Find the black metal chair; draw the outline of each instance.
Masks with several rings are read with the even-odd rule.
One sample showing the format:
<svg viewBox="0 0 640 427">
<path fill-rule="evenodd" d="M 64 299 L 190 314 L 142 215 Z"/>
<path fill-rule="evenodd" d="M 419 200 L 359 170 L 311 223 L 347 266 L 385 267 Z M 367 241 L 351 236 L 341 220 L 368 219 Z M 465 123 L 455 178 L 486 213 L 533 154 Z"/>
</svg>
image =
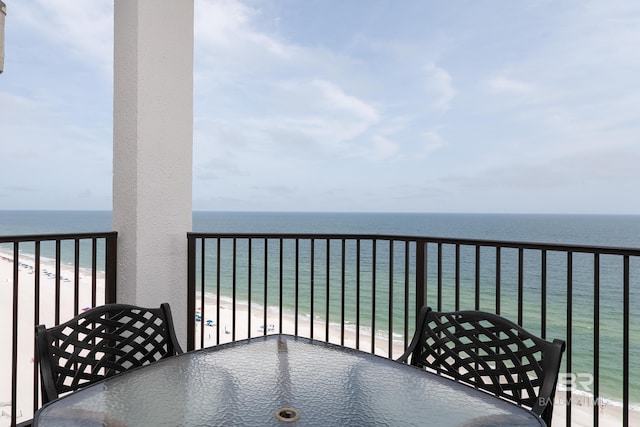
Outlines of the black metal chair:
<svg viewBox="0 0 640 427">
<path fill-rule="evenodd" d="M 477 311 L 462 311 L 445 313 L 432 311 L 430 307 L 423 307 L 419 314 L 416 332 L 407 350 L 397 361 L 420 367 L 529 408 L 538 415 L 550 426 L 557 380 L 565 344 L 562 340 L 547 341 L 531 334 L 516 324 L 498 315 Z"/>
<path fill-rule="evenodd" d="M 41 377 L 43 404 L 57 398 L 60 394 L 76 390 L 100 380 L 138 366 L 142 366 L 183 352 L 176 338 L 169 304 L 164 303 L 158 308 L 145 308 L 124 304 L 108 304 L 91 309 L 60 325 L 47 329 L 42 325 L 36 326 L 36 341 Z"/>
</svg>

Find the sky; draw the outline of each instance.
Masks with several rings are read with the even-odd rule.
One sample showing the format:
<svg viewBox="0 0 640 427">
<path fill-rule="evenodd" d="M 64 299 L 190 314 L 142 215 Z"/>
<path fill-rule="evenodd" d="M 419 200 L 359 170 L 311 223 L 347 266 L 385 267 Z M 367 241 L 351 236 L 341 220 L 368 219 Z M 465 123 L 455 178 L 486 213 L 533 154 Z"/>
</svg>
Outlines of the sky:
<svg viewBox="0 0 640 427">
<path fill-rule="evenodd" d="M 402 0 L 195 0 L 193 209 L 213 211 L 295 211 L 640 214 L 640 2 L 636 0 L 424 1 Z M 110 210 L 112 202 L 113 96 L 113 0 L 4 0 L 7 5 L 4 73 L 0 75 L 0 209 Z"/>
</svg>

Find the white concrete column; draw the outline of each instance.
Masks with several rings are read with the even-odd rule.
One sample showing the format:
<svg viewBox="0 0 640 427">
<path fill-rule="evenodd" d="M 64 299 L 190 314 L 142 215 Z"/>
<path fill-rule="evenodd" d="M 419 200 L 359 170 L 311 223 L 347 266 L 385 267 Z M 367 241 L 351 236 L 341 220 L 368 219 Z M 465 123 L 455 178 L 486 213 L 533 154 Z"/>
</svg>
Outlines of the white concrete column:
<svg viewBox="0 0 640 427">
<path fill-rule="evenodd" d="M 192 230 L 192 153 L 193 131 L 193 60 L 194 0 L 114 0 L 114 80 L 113 229 L 118 232 L 118 270 L 117 301 L 153 307 L 170 302 L 178 336 L 182 345 L 186 347 L 187 307 L 187 246 L 186 233 Z"/>
</svg>

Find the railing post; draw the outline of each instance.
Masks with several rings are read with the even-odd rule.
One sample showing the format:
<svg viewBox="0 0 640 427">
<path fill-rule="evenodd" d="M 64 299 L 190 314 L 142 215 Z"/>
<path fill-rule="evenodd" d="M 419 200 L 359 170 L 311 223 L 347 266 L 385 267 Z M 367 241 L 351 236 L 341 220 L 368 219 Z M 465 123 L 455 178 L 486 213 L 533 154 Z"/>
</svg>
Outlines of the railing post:
<svg viewBox="0 0 640 427">
<path fill-rule="evenodd" d="M 419 312 L 426 302 L 425 291 L 425 274 L 426 270 L 425 261 L 425 251 L 426 241 L 417 238 L 416 243 L 416 309 L 415 314 L 416 320 Z"/>
<path fill-rule="evenodd" d="M 625 255 L 623 259 L 623 345 L 623 395 L 623 410 L 622 417 L 623 427 L 628 427 L 629 423 L 630 399 L 629 389 L 630 343 L 630 284 L 630 259 L 629 255 Z"/>
<path fill-rule="evenodd" d="M 112 234 L 105 238 L 105 300 L 105 304 L 116 303 L 117 299 L 117 232 L 113 232 Z"/>
<path fill-rule="evenodd" d="M 17 390 L 18 366 L 18 326 L 19 318 L 18 314 L 19 306 L 19 244 L 16 240 L 13 245 L 13 315 L 12 324 L 13 328 L 12 333 L 12 360 L 11 373 L 12 377 L 11 392 L 11 425 L 15 427 L 16 423 L 17 402 L 18 396 Z"/>
<path fill-rule="evenodd" d="M 187 240 L 188 244 L 187 253 L 188 260 L 187 261 L 187 351 L 192 351 L 195 347 L 195 323 L 193 317 L 193 313 L 195 313 L 196 305 L 196 285 L 195 280 L 196 274 L 195 273 L 196 268 L 195 255 L 196 249 L 195 238 L 189 236 L 187 232 Z"/>
</svg>

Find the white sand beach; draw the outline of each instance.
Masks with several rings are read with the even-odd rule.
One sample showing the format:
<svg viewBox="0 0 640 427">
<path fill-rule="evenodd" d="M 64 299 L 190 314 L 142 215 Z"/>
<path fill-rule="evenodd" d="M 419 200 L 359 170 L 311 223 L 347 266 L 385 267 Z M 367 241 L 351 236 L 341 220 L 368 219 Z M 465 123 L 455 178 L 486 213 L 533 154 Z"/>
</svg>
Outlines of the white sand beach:
<svg viewBox="0 0 640 427">
<path fill-rule="evenodd" d="M 277 310 L 267 309 L 267 322 L 264 322 L 264 308 L 253 303 L 251 309 L 251 326 L 249 330 L 249 308 L 246 302 L 236 302 L 235 318 L 231 299 L 221 298 L 220 314 L 217 318 L 217 301 L 213 296 L 207 296 L 203 307 L 199 298 L 196 304 L 203 319 L 196 322 L 196 347 L 199 347 L 200 337 L 204 336 L 204 346 L 217 345 L 215 332 L 219 331 L 220 343 L 230 342 L 234 338 L 233 330 L 235 326 L 235 340 L 262 335 L 266 326 L 268 333 L 295 334 L 295 318 L 290 314 L 283 314 L 281 323 Z M 11 348 L 13 324 L 13 262 L 11 253 L 0 253 L 0 340 L 6 344 L 0 354 L 0 427 L 10 425 L 11 380 L 12 358 Z M 19 270 L 18 317 L 17 378 L 32 378 L 34 369 L 34 354 L 33 349 L 35 305 L 34 273 L 29 266 L 32 260 L 21 258 Z M 91 306 L 91 275 L 81 270 L 78 285 L 79 297 L 76 303 L 73 297 L 75 284 L 73 267 L 63 266 L 60 273 L 60 297 L 61 303 L 60 318 L 63 322 L 74 315 L 74 305 L 80 312 L 83 308 Z M 53 325 L 55 317 L 55 266 L 43 264 L 40 279 L 40 306 L 38 323 Z M 572 411 L 572 426 L 592 426 L 593 400 L 574 395 L 571 403 Z M 33 385 L 28 381 L 18 385 L 18 422 L 31 419 L 33 411 Z M 601 426 L 622 426 L 622 408 L 618 405 L 606 403 L 599 407 Z M 556 398 L 556 411 L 554 415 L 554 426 L 564 426 L 566 403 L 563 392 L 559 392 Z M 388 352 L 388 336 L 384 335 L 375 338 L 375 353 L 385 357 Z M 329 342 L 341 344 L 341 325 L 329 324 Z M 310 337 L 311 321 L 308 317 L 301 318 L 298 325 L 298 335 Z M 326 322 L 315 320 L 314 325 L 314 339 L 325 340 Z M 348 327 L 344 330 L 344 345 L 356 348 L 356 332 Z M 361 329 L 359 347 L 365 351 L 371 351 L 371 335 Z M 392 358 L 397 358 L 403 353 L 402 342 L 394 342 Z M 640 412 L 631 411 L 630 425 L 640 425 Z M 99 276 L 97 282 L 98 295 L 104 293 L 104 278 Z M 98 299 L 97 304 L 103 304 L 103 300 Z"/>
<path fill-rule="evenodd" d="M 12 353 L 13 307 L 13 258 L 11 253 L 0 252 L 0 340 L 6 344 L 0 353 L 0 420 L 0 426 L 10 425 L 10 418 Z M 26 257 L 19 259 L 18 324 L 17 378 L 32 378 L 34 370 L 34 339 L 35 317 L 35 283 L 33 269 L 28 267 L 34 262 Z M 40 278 L 40 306 L 38 324 L 53 325 L 55 321 L 55 264 L 42 264 Z M 74 291 L 75 285 L 73 268 L 62 267 L 60 274 L 60 315 L 61 322 L 74 316 Z M 17 421 L 21 422 L 32 417 L 33 409 L 33 384 L 29 381 L 19 382 L 17 393 L 18 410 Z M 80 270 L 79 278 L 78 311 L 92 305 L 91 294 L 92 280 L 91 275 Z M 104 295 L 104 278 L 99 276 L 96 281 L 97 295 Z M 104 298 L 98 297 L 96 304 L 104 304 Z"/>
<path fill-rule="evenodd" d="M 233 330 L 235 325 L 235 340 L 261 336 L 265 333 L 264 310 L 262 305 L 252 304 L 250 322 L 247 302 L 243 301 L 236 302 L 234 319 L 232 299 L 223 297 L 220 300 L 220 321 L 217 320 L 217 304 L 215 296 L 206 295 L 204 309 L 198 299 L 196 311 L 202 317 L 201 321 L 196 321 L 196 347 L 200 348 L 201 328 L 204 329 L 204 347 L 217 344 L 216 328 L 219 328 L 219 344 L 233 341 Z M 267 308 L 266 334 L 279 333 L 295 335 L 296 331 L 295 316 L 284 312 L 280 323 L 279 314 L 275 309 Z M 356 330 L 351 326 L 345 327 L 343 342 L 340 324 L 329 323 L 329 342 L 340 345 L 356 348 Z M 388 353 L 388 335 L 376 335 L 375 340 L 375 354 L 386 357 Z M 298 323 L 297 335 L 311 338 L 311 319 L 307 316 L 301 316 Z M 313 326 L 313 339 L 326 341 L 326 321 L 315 319 Z M 359 348 L 364 351 L 371 352 L 371 332 L 361 327 L 359 338 Z M 395 359 L 403 353 L 403 346 L 401 342 L 394 342 L 392 355 Z"/>
</svg>

